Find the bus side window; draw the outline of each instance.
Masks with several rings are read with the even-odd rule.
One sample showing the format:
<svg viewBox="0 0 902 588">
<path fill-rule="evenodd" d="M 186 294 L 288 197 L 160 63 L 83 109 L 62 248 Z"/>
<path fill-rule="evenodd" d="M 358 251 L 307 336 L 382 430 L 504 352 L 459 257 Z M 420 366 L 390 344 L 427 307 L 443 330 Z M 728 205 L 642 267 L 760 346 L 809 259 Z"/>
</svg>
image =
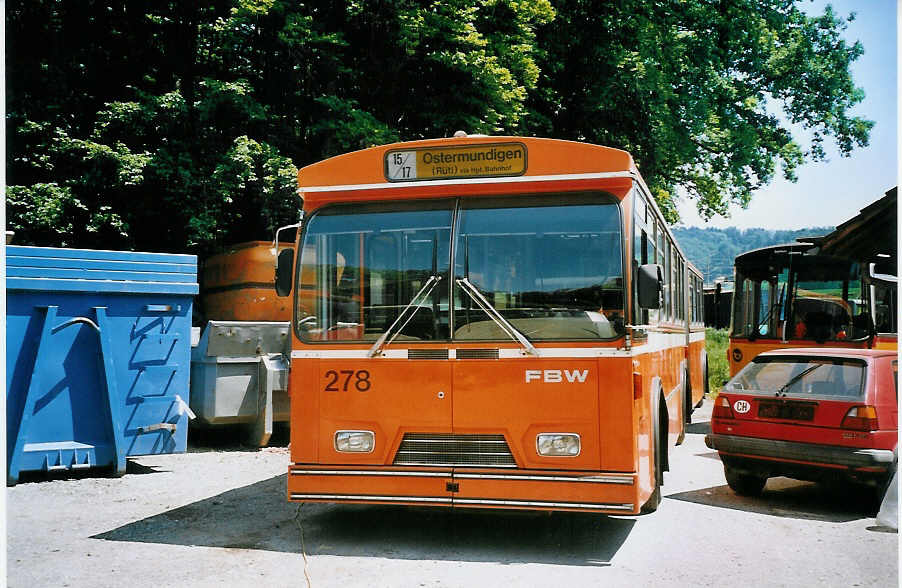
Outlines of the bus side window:
<svg viewBox="0 0 902 588">
<path fill-rule="evenodd" d="M 672 318 L 672 299 L 671 295 L 672 283 L 671 274 L 672 270 L 671 249 L 669 239 L 664 235 L 662 229 L 662 238 L 663 246 L 661 251 L 664 261 L 664 284 L 663 288 L 664 298 L 663 320 L 668 320 Z"/>
<path fill-rule="evenodd" d="M 663 265 L 663 261 L 660 256 L 660 250 L 657 246 L 661 233 L 661 229 L 655 217 L 650 215 L 649 222 L 649 231 L 647 263 L 655 263 Z M 660 308 L 652 310 L 646 310 L 647 324 L 657 324 L 660 320 L 662 316 Z"/>
<path fill-rule="evenodd" d="M 703 325 L 704 321 L 704 289 L 703 278 L 697 276 L 696 280 L 697 284 L 697 301 L 698 323 Z"/>
<path fill-rule="evenodd" d="M 647 204 L 637 190 L 634 194 L 636 206 L 636 214 L 634 220 L 634 264 L 633 293 L 634 323 L 640 325 L 649 324 L 649 310 L 640 308 L 638 302 L 638 284 L 635 274 L 639 266 L 649 263 L 653 263 L 654 249 L 653 240 L 650 244 L 648 231 L 652 228 L 647 223 Z M 648 255 L 651 250 L 652 261 Z"/>
</svg>

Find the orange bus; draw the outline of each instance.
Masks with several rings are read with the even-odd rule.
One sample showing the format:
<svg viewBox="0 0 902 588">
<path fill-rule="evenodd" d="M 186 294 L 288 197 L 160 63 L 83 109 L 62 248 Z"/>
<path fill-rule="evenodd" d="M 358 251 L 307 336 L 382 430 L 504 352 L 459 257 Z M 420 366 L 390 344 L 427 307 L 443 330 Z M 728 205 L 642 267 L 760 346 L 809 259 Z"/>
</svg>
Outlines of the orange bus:
<svg viewBox="0 0 902 588">
<path fill-rule="evenodd" d="M 290 381 L 292 450 L 286 490 L 290 501 L 424 505 L 482 508 L 566 510 L 633 514 L 657 508 L 670 446 L 682 440 L 685 421 L 703 395 L 705 367 L 701 277 L 676 244 L 629 154 L 617 149 L 551 139 L 465 136 L 386 145 L 331 158 L 299 170 L 299 189 L 304 201 L 304 218 L 295 251 L 280 254 L 276 289 L 294 296 Z"/>
<path fill-rule="evenodd" d="M 733 298 L 733 315 L 728 354 L 731 376 L 735 374 L 761 352 L 790 347 L 836 347 L 896 349 L 896 270 L 874 263 L 861 263 L 852 259 L 822 254 L 814 244 L 800 242 L 763 248 L 740 254 L 735 261 L 735 288 Z"/>
</svg>

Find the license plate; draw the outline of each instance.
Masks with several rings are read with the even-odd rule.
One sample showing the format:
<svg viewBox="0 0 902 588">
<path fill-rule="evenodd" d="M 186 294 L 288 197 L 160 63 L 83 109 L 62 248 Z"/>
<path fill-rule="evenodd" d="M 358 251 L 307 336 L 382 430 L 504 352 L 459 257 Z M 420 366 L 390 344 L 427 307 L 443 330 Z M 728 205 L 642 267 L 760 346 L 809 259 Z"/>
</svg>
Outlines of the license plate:
<svg viewBox="0 0 902 588">
<path fill-rule="evenodd" d="M 809 421 L 813 420 L 816 403 L 791 401 L 759 401 L 758 406 L 758 418 L 783 419 L 805 421 Z"/>
</svg>

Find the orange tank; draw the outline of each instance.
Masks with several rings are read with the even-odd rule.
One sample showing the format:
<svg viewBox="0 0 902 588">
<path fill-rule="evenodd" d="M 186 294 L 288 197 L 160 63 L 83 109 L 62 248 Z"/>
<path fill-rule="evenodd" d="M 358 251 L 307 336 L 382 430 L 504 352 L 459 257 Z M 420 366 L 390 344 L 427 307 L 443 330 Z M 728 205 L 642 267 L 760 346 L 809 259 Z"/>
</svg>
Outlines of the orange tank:
<svg viewBox="0 0 902 588">
<path fill-rule="evenodd" d="M 275 257 L 272 251 L 272 243 L 265 241 L 253 241 L 235 245 L 225 252 L 208 258 L 204 266 L 202 277 L 202 303 L 207 320 L 258 321 L 289 321 L 291 314 L 291 297 L 280 297 L 276 295 L 274 284 Z M 279 244 L 279 250 L 291 248 L 292 244 Z"/>
</svg>

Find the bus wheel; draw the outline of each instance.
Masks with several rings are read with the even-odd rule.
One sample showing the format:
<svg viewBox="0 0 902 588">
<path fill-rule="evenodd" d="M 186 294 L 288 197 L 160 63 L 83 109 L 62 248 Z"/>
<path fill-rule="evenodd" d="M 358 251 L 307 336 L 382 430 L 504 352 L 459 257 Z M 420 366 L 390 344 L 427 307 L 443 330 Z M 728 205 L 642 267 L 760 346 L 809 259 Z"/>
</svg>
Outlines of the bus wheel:
<svg viewBox="0 0 902 588">
<path fill-rule="evenodd" d="M 640 510 L 641 514 L 648 514 L 656 511 L 661 501 L 661 487 L 663 484 L 663 474 L 664 468 L 661 436 L 660 431 L 655 431 L 653 440 L 654 448 L 654 457 L 653 461 L 654 473 L 654 489 L 650 497 L 642 506 Z"/>
<path fill-rule="evenodd" d="M 685 389 L 684 416 L 684 423 L 688 425 L 692 423 L 692 414 L 694 410 L 692 399 L 692 387 L 688 372 L 684 372 Z"/>
<path fill-rule="evenodd" d="M 767 477 L 750 474 L 740 473 L 725 465 L 724 470 L 726 479 L 729 486 L 735 493 L 741 496 L 756 496 L 760 495 L 767 481 Z"/>
</svg>

